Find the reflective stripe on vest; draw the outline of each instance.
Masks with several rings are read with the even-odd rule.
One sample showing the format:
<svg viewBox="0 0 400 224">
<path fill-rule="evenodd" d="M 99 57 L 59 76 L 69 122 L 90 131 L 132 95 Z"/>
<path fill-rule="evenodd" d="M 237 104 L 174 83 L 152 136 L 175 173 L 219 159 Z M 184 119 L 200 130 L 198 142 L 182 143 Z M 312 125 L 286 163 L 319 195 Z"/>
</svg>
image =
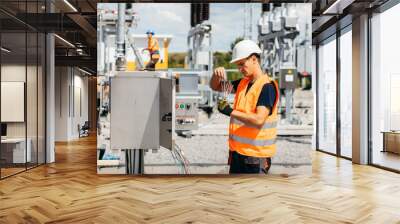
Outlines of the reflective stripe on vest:
<svg viewBox="0 0 400 224">
<path fill-rule="evenodd" d="M 276 143 L 276 138 L 271 139 L 267 140 L 258 140 L 241 137 L 233 135 L 229 135 L 229 138 L 240 143 L 247 144 L 255 146 L 270 146 Z"/>
</svg>

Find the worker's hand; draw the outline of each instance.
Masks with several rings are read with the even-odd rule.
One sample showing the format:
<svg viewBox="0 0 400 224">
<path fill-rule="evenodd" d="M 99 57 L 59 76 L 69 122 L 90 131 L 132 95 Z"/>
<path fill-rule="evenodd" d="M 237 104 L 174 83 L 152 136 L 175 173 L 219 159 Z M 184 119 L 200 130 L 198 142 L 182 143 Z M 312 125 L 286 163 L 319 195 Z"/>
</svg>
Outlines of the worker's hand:
<svg viewBox="0 0 400 224">
<path fill-rule="evenodd" d="M 233 110 L 229 104 L 226 99 L 221 99 L 223 100 L 218 100 L 218 111 L 225 115 L 230 116 Z"/>
<path fill-rule="evenodd" d="M 214 68 L 213 76 L 218 79 L 218 81 L 226 80 L 227 79 L 226 74 L 224 67 L 219 67 L 215 69 Z"/>
</svg>

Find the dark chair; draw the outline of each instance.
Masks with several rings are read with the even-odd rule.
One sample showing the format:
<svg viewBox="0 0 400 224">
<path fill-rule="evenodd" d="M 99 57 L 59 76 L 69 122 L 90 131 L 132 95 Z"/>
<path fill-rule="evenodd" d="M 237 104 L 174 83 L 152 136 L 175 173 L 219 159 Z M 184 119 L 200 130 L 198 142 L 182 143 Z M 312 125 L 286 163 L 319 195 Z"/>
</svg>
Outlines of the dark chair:
<svg viewBox="0 0 400 224">
<path fill-rule="evenodd" d="M 90 124 L 89 126 L 89 121 L 85 121 L 85 122 L 80 128 L 80 125 L 78 125 L 79 133 L 79 138 L 82 137 L 87 137 L 89 134 Z"/>
</svg>

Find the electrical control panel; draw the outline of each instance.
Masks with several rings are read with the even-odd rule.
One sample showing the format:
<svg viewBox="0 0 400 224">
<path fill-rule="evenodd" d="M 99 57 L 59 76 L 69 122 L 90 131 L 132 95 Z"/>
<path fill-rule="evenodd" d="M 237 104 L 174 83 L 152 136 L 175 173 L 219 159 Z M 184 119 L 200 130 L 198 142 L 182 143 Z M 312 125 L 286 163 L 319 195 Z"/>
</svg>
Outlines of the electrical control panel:
<svg viewBox="0 0 400 224">
<path fill-rule="evenodd" d="M 280 71 L 280 75 L 279 88 L 282 89 L 294 89 L 296 88 L 297 78 L 297 70 L 294 66 L 293 68 L 288 67 L 286 68 L 282 68 Z"/>
<path fill-rule="evenodd" d="M 178 96 L 176 97 L 175 106 L 175 115 L 176 117 L 175 130 L 180 131 L 185 131 L 194 130 L 198 128 L 198 105 L 199 97 L 182 96 L 182 97 Z"/>
</svg>

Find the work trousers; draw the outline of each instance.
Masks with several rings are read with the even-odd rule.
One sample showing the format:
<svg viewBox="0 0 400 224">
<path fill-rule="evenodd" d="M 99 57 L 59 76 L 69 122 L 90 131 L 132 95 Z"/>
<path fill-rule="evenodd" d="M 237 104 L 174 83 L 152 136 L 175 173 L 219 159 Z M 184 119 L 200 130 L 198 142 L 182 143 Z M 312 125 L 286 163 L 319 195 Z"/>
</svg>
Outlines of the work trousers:
<svg viewBox="0 0 400 224">
<path fill-rule="evenodd" d="M 242 155 L 238 153 L 235 151 L 230 151 L 229 161 L 230 167 L 229 173 L 232 174 L 239 174 L 243 173 L 254 174 L 267 174 L 271 166 L 271 158 L 261 158 Z"/>
<path fill-rule="evenodd" d="M 159 59 L 160 58 L 153 58 L 153 54 L 151 54 L 150 59 L 150 60 L 146 66 L 145 69 L 151 71 L 155 71 L 155 66 Z"/>
</svg>

